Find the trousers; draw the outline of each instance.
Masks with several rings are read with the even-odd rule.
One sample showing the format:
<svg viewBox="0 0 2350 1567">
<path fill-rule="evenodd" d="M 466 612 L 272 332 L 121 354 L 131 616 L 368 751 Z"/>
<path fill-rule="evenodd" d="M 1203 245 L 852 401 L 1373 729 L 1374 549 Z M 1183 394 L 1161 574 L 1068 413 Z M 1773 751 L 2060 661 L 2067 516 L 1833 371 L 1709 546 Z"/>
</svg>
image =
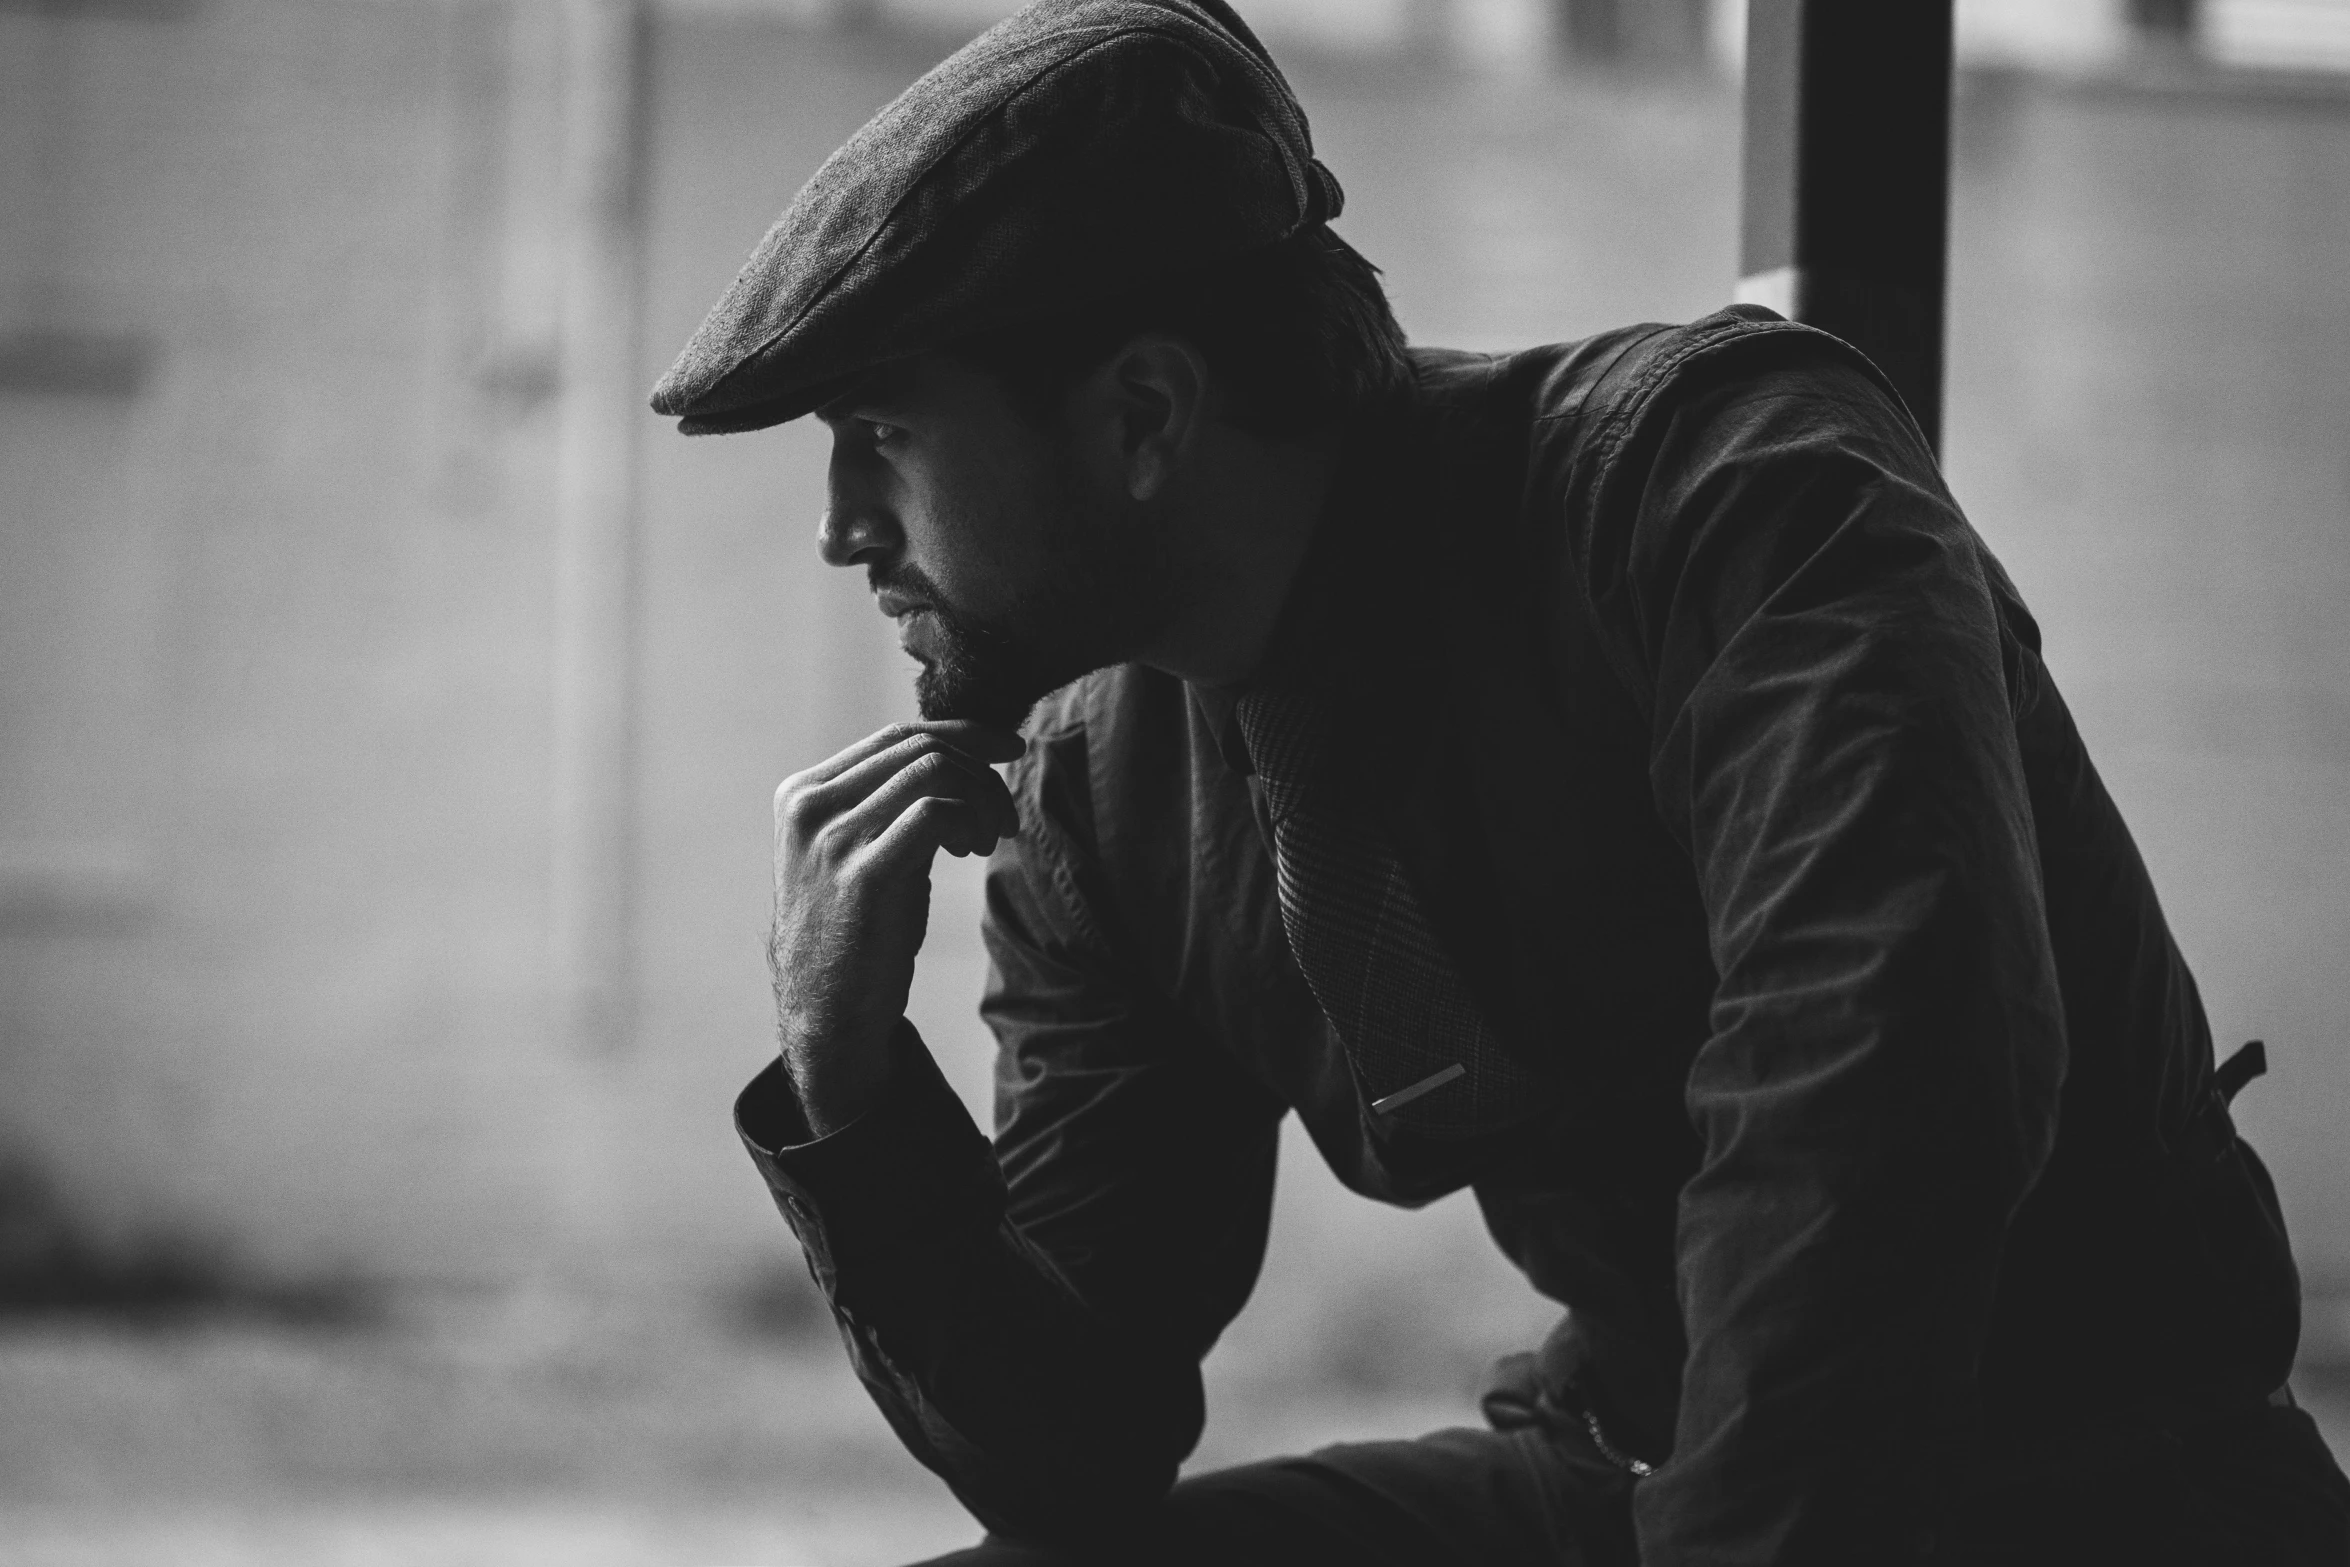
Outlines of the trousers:
<svg viewBox="0 0 2350 1567">
<path fill-rule="evenodd" d="M 1569 1427 L 1448 1430 L 1413 1439 L 1343 1445 L 1186 1477 L 1130 1538 L 1083 1547 L 1043 1547 L 995 1538 L 933 1560 L 927 1567 L 1284 1567 L 1311 1561 L 1372 1567 L 1639 1567 L 1630 1507 L 1633 1479 Z M 2202 1424 L 2158 1458 L 2108 1470 L 2078 1469 L 1962 1501 L 1936 1539 L 1931 1567 L 2076 1567 L 2106 1561 L 2152 1567 L 2350 1567 L 2350 1486 L 2312 1420 L 2299 1408 L 2265 1407 Z"/>
</svg>

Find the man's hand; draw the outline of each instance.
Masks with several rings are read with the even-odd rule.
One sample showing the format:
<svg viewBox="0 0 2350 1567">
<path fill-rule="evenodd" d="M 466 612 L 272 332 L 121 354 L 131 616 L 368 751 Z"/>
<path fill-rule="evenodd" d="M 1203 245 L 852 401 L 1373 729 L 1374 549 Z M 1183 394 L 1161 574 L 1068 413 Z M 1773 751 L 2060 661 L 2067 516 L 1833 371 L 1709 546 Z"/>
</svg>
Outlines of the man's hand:
<svg viewBox="0 0 2350 1567">
<path fill-rule="evenodd" d="M 1012 760 L 1025 748 L 1017 736 L 966 721 L 893 725 L 782 783 L 774 800 L 775 912 L 769 947 L 783 1059 L 812 1134 L 822 1137 L 853 1119 L 878 1097 L 887 1074 L 887 1040 L 906 1007 L 916 955 L 925 935 L 933 854 L 984 854 L 1019 828 L 1014 802 L 988 763 Z"/>
</svg>

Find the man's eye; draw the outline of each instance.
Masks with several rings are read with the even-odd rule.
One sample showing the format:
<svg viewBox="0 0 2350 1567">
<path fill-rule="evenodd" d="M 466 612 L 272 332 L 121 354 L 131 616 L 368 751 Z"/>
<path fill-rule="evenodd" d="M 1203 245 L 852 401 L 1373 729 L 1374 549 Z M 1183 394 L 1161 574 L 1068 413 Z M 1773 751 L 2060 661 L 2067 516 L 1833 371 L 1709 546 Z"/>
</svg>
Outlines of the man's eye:
<svg viewBox="0 0 2350 1567">
<path fill-rule="evenodd" d="M 903 431 L 894 426 L 871 420 L 861 420 L 860 423 L 868 441 L 874 447 L 884 447 L 903 437 Z"/>
</svg>

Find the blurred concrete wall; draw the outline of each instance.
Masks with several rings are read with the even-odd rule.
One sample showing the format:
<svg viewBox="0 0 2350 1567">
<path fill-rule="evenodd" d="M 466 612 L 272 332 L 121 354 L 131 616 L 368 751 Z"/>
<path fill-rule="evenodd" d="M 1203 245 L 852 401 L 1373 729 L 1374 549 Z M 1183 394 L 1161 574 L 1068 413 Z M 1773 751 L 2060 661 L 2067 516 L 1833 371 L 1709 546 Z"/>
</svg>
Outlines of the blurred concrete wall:
<svg viewBox="0 0 2350 1567">
<path fill-rule="evenodd" d="M 9 365 L 0 402 L 0 634 L 5 636 L 0 758 L 0 1146 L 51 1175 L 84 1223 L 121 1240 L 155 1227 L 219 1236 L 270 1267 L 469 1273 L 503 1267 L 553 1222 L 567 1160 L 541 1108 L 569 1067 L 547 1056 L 539 1001 L 547 608 L 543 446 L 527 397 L 482 375 L 499 320 L 507 176 L 498 10 L 226 3 L 0 14 L 0 142 L 6 149 L 0 319 Z M 126 342 L 134 374 L 92 377 L 84 368 Z"/>
<path fill-rule="evenodd" d="M 583 1052 L 557 1036 L 548 988 L 558 37 L 548 10 L 481 0 L 376 7 L 289 0 L 129 0 L 114 10 L 0 14 L 0 1161 L 40 1170 L 95 1236 L 196 1235 L 257 1269 L 494 1287 L 533 1279 L 707 1291 L 771 1265 L 785 1239 L 727 1129 L 729 1097 L 771 1048 L 763 967 L 768 799 L 776 779 L 909 708 L 904 668 L 859 582 L 815 563 L 821 433 L 685 442 L 644 418 L 635 861 L 641 1011 L 624 1048 Z M 1948 460 L 1954 484 L 2048 625 L 2052 662 L 2144 844 L 2225 1039 L 2266 1034 L 2277 1075 L 2247 1092 L 2241 1119 L 2274 1163 L 2315 1284 L 2350 1288 L 2350 1060 L 2342 1045 L 2350 761 L 2350 268 L 2350 95 L 2319 89 L 2097 87 L 2018 75 L 1970 78 L 1960 108 Z M 1305 46 L 1291 55 L 1325 155 L 1350 186 L 1346 232 L 1386 268 L 1406 324 L 1419 339 L 1494 348 L 1705 312 L 1727 296 L 1734 257 L 1736 97 L 1715 77 L 1489 75 Z M 819 158 L 937 55 L 936 36 L 814 29 L 768 12 L 666 12 L 650 58 L 645 386 Z M 1527 1314 L 1460 1202 L 1405 1216 L 1342 1200 L 1300 1144 L 1292 1152 L 1260 1335 L 1293 1312 L 1416 1289 Z M 944 867 L 915 1013 L 975 1102 L 986 1078 L 971 868 Z"/>
</svg>

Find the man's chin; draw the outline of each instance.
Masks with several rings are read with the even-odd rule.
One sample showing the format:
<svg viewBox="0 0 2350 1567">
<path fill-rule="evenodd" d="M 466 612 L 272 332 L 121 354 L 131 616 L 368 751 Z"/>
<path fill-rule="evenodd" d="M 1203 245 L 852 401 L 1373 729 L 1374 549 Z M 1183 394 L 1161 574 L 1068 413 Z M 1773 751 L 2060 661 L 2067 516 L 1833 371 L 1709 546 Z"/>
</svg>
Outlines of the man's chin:
<svg viewBox="0 0 2350 1567">
<path fill-rule="evenodd" d="M 1007 731 L 1017 731 L 1041 699 L 1104 662 L 1101 658 L 1076 657 L 973 624 L 943 609 L 925 618 L 928 645 L 915 654 L 922 665 L 914 683 L 918 709 L 925 720 L 966 720 Z"/>
<path fill-rule="evenodd" d="M 934 664 L 925 664 L 914 680 L 918 714 L 926 721 L 969 721 L 1010 732 L 1018 732 L 1038 701 L 1052 688 L 1031 691 L 1005 683 L 951 677 Z"/>
</svg>

